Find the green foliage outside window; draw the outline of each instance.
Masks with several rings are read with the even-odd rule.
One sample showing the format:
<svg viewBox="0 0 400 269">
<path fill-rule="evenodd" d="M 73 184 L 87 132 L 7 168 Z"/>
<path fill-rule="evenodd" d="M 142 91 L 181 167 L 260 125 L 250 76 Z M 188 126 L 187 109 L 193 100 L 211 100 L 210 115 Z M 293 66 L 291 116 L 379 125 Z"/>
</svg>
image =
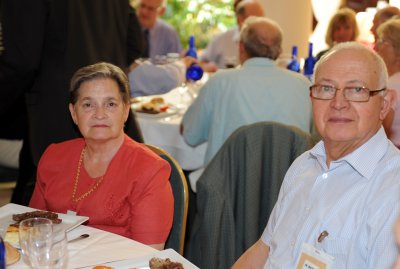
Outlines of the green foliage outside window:
<svg viewBox="0 0 400 269">
<path fill-rule="evenodd" d="M 232 0 L 169 0 L 166 14 L 162 18 L 175 27 L 180 36 L 182 45 L 185 49 L 188 45 L 188 40 L 190 35 L 195 35 L 196 48 L 205 48 L 211 37 L 218 33 L 226 30 L 236 24 L 236 19 L 234 14 Z"/>
<path fill-rule="evenodd" d="M 218 33 L 226 30 L 236 25 L 236 20 L 233 8 L 233 0 L 168 0 L 167 10 L 165 14 L 162 18 L 173 26 L 177 31 L 180 37 L 183 48 L 188 46 L 189 35 L 194 35 L 195 37 L 196 47 L 200 49 L 205 48 L 211 37 Z M 130 0 L 135 7 L 135 3 L 138 0 Z"/>
</svg>

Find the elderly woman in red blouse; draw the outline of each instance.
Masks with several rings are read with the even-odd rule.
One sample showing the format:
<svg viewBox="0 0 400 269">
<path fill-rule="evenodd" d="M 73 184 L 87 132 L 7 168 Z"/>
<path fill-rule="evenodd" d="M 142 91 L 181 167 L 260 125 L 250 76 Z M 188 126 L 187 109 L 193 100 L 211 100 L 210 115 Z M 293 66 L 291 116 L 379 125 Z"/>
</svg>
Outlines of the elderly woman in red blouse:
<svg viewBox="0 0 400 269">
<path fill-rule="evenodd" d="M 36 186 L 30 203 L 31 207 L 62 213 L 73 210 L 76 214 L 90 217 L 87 225 L 124 236 L 162 250 L 171 228 L 173 216 L 173 193 L 169 182 L 170 168 L 169 164 L 144 146 L 134 141 L 125 134 L 123 129 L 129 113 L 130 105 L 130 95 L 127 77 L 121 69 L 108 63 L 100 63 L 81 68 L 75 73 L 71 81 L 69 109 L 73 120 L 83 137 L 48 146 L 39 163 Z"/>
</svg>

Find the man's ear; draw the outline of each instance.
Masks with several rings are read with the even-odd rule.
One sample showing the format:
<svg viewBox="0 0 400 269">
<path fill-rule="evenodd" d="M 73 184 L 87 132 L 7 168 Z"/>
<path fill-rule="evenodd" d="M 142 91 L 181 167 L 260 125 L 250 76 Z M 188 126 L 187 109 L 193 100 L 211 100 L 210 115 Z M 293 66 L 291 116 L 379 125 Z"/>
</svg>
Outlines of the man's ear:
<svg viewBox="0 0 400 269">
<path fill-rule="evenodd" d="M 380 114 L 380 119 L 382 120 L 386 117 L 390 110 L 396 102 L 397 100 L 396 91 L 391 89 L 387 89 L 386 92 L 385 96 L 383 96 L 383 100 L 381 109 Z"/>
<path fill-rule="evenodd" d="M 165 6 L 161 7 L 160 7 L 158 14 L 160 18 L 161 17 L 165 14 L 166 10 L 166 8 Z"/>
</svg>

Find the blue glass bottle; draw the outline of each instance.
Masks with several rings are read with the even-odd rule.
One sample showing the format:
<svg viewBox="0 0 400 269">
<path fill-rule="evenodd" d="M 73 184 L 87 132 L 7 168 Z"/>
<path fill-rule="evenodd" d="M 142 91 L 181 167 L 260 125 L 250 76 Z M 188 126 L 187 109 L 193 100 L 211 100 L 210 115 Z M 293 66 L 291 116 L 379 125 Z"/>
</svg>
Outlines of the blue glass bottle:
<svg viewBox="0 0 400 269">
<path fill-rule="evenodd" d="M 190 36 L 189 39 L 189 47 L 185 55 L 186 56 L 190 56 L 196 59 L 197 59 L 197 51 L 195 45 L 195 41 L 194 36 Z"/>
<path fill-rule="evenodd" d="M 305 60 L 304 67 L 304 75 L 311 81 L 312 79 L 314 68 L 316 61 L 315 57 L 313 55 L 313 44 L 311 43 L 309 43 L 309 52 L 308 56 Z"/>
<path fill-rule="evenodd" d="M 197 64 L 192 64 L 186 71 L 186 80 L 189 81 L 196 81 L 201 79 L 204 73 L 202 68 Z"/>
<path fill-rule="evenodd" d="M 0 269 L 6 269 L 6 260 L 5 245 L 3 240 L 0 236 Z"/>
<path fill-rule="evenodd" d="M 292 59 L 288 65 L 287 68 L 288 69 L 296 72 L 300 72 L 300 64 L 297 58 L 297 46 L 293 46 L 292 49 Z"/>
</svg>

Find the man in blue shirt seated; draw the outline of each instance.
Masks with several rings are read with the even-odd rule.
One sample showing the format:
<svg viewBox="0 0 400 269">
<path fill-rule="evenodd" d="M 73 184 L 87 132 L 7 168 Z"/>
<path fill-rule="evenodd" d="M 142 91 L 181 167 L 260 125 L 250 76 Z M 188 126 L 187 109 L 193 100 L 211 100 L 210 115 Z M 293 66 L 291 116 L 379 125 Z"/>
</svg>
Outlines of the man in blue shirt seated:
<svg viewBox="0 0 400 269">
<path fill-rule="evenodd" d="M 180 59 L 178 58 L 174 61 L 163 64 L 153 64 L 151 61 L 147 60 L 143 62 L 134 62 L 129 68 L 129 74 L 128 74 L 131 93 L 132 97 L 163 94 L 182 84 L 186 79 L 186 71 L 189 66 L 197 62 L 194 58 L 187 56 Z"/>
<path fill-rule="evenodd" d="M 232 268 L 240 268 L 329 268 L 342 269 L 357 268 L 370 269 L 374 268 L 391 269 L 396 261 L 397 249 L 393 234 L 393 227 L 399 214 L 400 174 L 400 152 L 388 139 L 382 127 L 382 122 L 389 110 L 393 93 L 385 90 L 388 76 L 384 62 L 377 54 L 363 46 L 353 42 L 338 44 L 316 64 L 315 71 L 315 83 L 310 89 L 315 125 L 323 139 L 310 150 L 301 155 L 290 167 L 282 184 L 278 200 L 271 214 L 267 226 L 260 239 L 242 255 Z"/>
<path fill-rule="evenodd" d="M 169 53 L 181 53 L 182 48 L 178 34 L 173 27 L 162 20 L 159 17 L 163 16 L 166 10 L 167 0 L 139 0 L 138 7 L 138 18 L 142 28 L 145 38 L 147 44 L 146 45 L 145 53 L 144 57 L 148 57 L 155 60 L 157 56 L 163 56 Z"/>
<path fill-rule="evenodd" d="M 234 27 L 214 36 L 200 55 L 199 60 L 208 63 L 206 66 L 206 71 L 214 72 L 219 68 L 231 68 L 235 67 L 240 63 L 239 58 L 239 32 L 245 19 L 251 16 L 264 16 L 264 11 L 261 3 L 257 0 L 246 0 L 242 1 L 234 1 L 234 13 L 235 11 L 237 25 Z"/>
<path fill-rule="evenodd" d="M 264 17 L 250 17 L 245 21 L 240 34 L 239 53 L 241 68 L 221 70 L 211 77 L 200 90 L 197 98 L 184 115 L 182 124 L 184 138 L 189 145 L 197 145 L 208 141 L 205 164 L 209 162 L 225 141 L 236 129 L 244 125 L 262 121 L 274 121 L 299 127 L 306 132 L 310 132 L 311 120 L 311 104 L 308 91 L 309 82 L 303 75 L 278 67 L 275 61 L 281 51 L 282 33 L 279 26 L 274 22 Z"/>
</svg>

